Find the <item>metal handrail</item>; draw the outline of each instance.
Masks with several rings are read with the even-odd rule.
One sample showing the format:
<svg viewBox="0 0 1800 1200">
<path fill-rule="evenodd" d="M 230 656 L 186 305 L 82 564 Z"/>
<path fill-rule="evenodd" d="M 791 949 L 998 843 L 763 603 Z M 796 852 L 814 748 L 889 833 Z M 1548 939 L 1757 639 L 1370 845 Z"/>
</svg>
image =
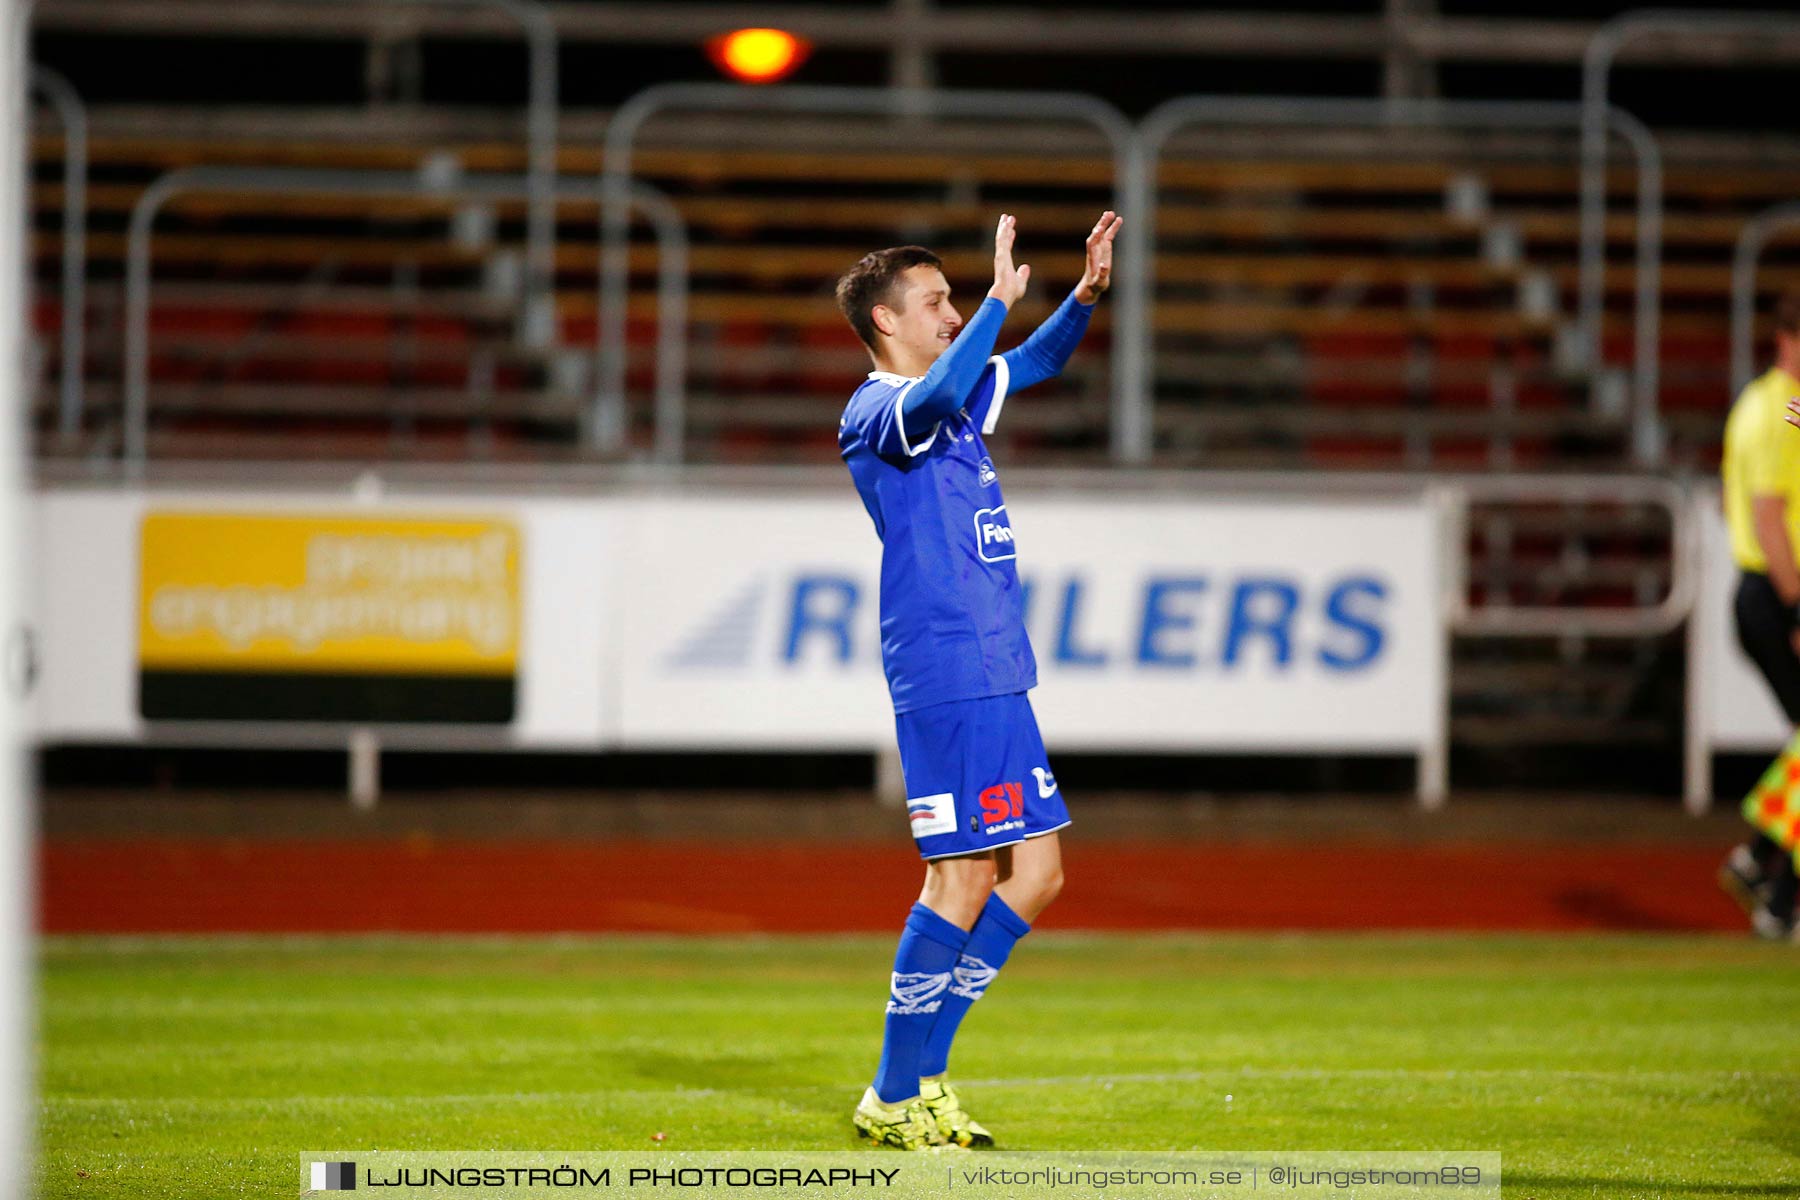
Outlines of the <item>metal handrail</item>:
<svg viewBox="0 0 1800 1200">
<path fill-rule="evenodd" d="M 1731 389 L 1734 396 L 1742 391 L 1754 377 L 1754 333 L 1756 294 L 1755 279 L 1761 254 L 1769 239 L 1782 230 L 1800 226 L 1800 202 L 1788 202 L 1765 209 L 1745 224 L 1735 244 L 1731 282 L 1731 317 L 1730 348 Z"/>
<path fill-rule="evenodd" d="M 436 2 L 483 4 L 500 8 L 519 21 L 528 45 L 530 58 L 527 109 L 528 154 L 527 159 L 527 308 L 521 315 L 521 331 L 553 328 L 553 321 L 536 322 L 530 309 L 533 303 L 545 306 L 552 314 L 554 306 L 559 94 L 558 71 L 558 38 L 555 20 L 540 0 L 432 0 Z"/>
<path fill-rule="evenodd" d="M 403 5 L 436 4 L 494 8 L 515 20 L 528 45 L 527 160 L 526 308 L 520 315 L 520 331 L 524 337 L 551 324 L 534 320 L 531 305 L 552 305 L 555 269 L 555 223 L 559 95 L 558 72 L 558 35 L 555 19 L 541 0 L 380 0 L 384 3 Z M 282 0 L 287 3 L 357 3 L 361 0 Z"/>
<path fill-rule="evenodd" d="M 514 19 L 529 47 L 527 115 L 527 177 L 531 182 L 527 197 L 527 296 L 551 305 L 555 266 L 555 220 L 559 97 L 557 24 L 549 9 L 539 0 L 378 0 L 385 4 L 414 6 L 426 4 L 492 8 Z M 279 0 L 288 4 L 358 4 L 364 0 Z M 17 19 L 26 26 L 38 0 L 23 0 Z M 529 309 L 521 316 L 521 332 L 534 328 Z"/>
<path fill-rule="evenodd" d="M 1581 321 L 1592 362 L 1599 363 L 1604 296 L 1596 281 L 1602 276 L 1605 253 L 1605 190 L 1606 128 L 1614 109 L 1609 102 L 1610 73 L 1617 56 L 1629 41 L 1650 33 L 1703 34 L 1715 33 L 1736 34 L 1800 33 L 1800 17 L 1774 12 L 1702 12 L 1673 9 L 1653 9 L 1624 13 L 1604 23 L 1591 37 L 1583 57 L 1581 109 L 1580 235 L 1581 277 L 1585 285 L 1581 299 Z"/>
<path fill-rule="evenodd" d="M 65 441 L 79 434 L 83 416 L 85 371 L 85 232 L 88 165 L 88 127 L 86 109 L 79 94 L 62 74 L 36 63 L 31 67 L 31 87 L 56 109 L 64 131 L 64 198 L 62 224 L 61 299 L 61 364 L 58 429 Z"/>
<path fill-rule="evenodd" d="M 206 191 L 249 195 L 288 194 L 391 196 L 428 195 L 489 200 L 506 199 L 530 193 L 531 180 L 518 176 L 469 176 L 444 187 L 413 172 L 205 166 L 176 169 L 155 180 L 139 197 L 130 220 L 126 255 L 123 461 L 127 478 L 142 479 L 147 457 L 149 402 L 149 333 L 151 238 L 157 214 L 170 199 L 185 192 Z M 660 420 L 665 408 L 679 418 L 680 398 L 684 392 L 688 239 L 680 215 L 668 198 L 647 185 L 634 185 L 629 200 L 649 212 L 661 247 L 658 313 L 659 338 L 656 370 Z M 572 186 L 561 193 L 568 199 L 593 199 L 593 192 Z M 659 422 L 659 446 L 666 437 Z"/>
<path fill-rule="evenodd" d="M 1148 240 L 1154 236 L 1155 172 L 1165 143 L 1181 127 L 1192 124 L 1269 124 L 1322 127 L 1350 125 L 1475 126 L 1579 129 L 1587 115 L 1582 105 L 1551 102 L 1405 100 L 1393 99 L 1251 98 L 1234 96 L 1192 96 L 1173 99 L 1152 110 L 1140 123 L 1141 167 L 1150 178 L 1143 190 L 1148 208 L 1136 231 L 1147 241 L 1142 256 L 1146 319 L 1126 327 L 1124 335 L 1140 341 L 1136 356 L 1153 365 L 1151 321 L 1147 319 L 1154 292 Z M 1663 191 L 1660 147 L 1646 126 L 1630 114 L 1610 106 L 1603 110 L 1603 131 L 1608 126 L 1630 144 L 1638 161 L 1637 284 L 1634 329 L 1635 386 L 1633 395 L 1634 443 L 1646 464 L 1656 456 L 1643 452 L 1658 445 L 1660 263 Z M 1578 286 L 1583 297 L 1603 291 L 1603 263 L 1582 257 Z M 1144 424 L 1148 429 L 1154 397 L 1154 379 L 1147 376 Z"/>
<path fill-rule="evenodd" d="M 680 464 L 685 448 L 687 322 L 689 242 L 685 222 L 677 206 L 665 194 L 639 181 L 631 185 L 630 202 L 651 221 L 658 245 L 658 305 L 655 386 L 654 446 L 656 461 L 667 464 Z"/>
<path fill-rule="evenodd" d="M 628 287 L 626 198 L 636 135 L 649 117 L 672 108 L 732 111 L 765 110 L 854 115 L 935 116 L 972 115 L 1000 119 L 1042 120 L 1061 118 L 1086 123 L 1099 130 L 1113 148 L 1116 210 L 1130 214 L 1148 207 L 1139 191 L 1144 178 L 1134 158 L 1139 143 L 1130 124 L 1116 108 L 1092 96 L 1069 93 L 1019 93 L 973 90 L 793 86 L 746 88 L 737 85 L 675 83 L 647 87 L 622 104 L 608 124 L 601 177 L 601 252 L 598 315 L 600 370 L 589 421 L 588 442 L 597 449 L 613 453 L 622 447 L 626 422 L 625 367 L 625 309 Z M 1125 448 L 1137 439 L 1120 425 L 1120 398 L 1142 398 L 1144 365 L 1129 345 L 1123 353 L 1115 349 L 1112 366 L 1115 418 L 1112 432 L 1114 456 L 1130 460 Z M 1118 323 L 1129 328 L 1143 323 L 1143 292 L 1128 285 L 1120 289 Z M 1118 275 L 1125 280 L 1142 274 L 1142 242 L 1132 242 L 1128 218 Z"/>
<path fill-rule="evenodd" d="M 553 16 L 540 0 L 380 0 L 397 5 L 438 4 L 494 8 L 516 20 L 529 47 L 527 118 L 527 305 L 520 318 L 521 334 L 552 324 L 533 320 L 532 303 L 553 308 L 554 296 L 559 96 L 557 27 Z M 21 38 L 26 37 L 37 0 L 16 0 L 11 16 Z M 66 390 L 62 400 L 61 429 L 67 435 L 70 403 Z M 282 0 L 288 3 L 353 3 L 357 0 Z M 65 290 L 68 276 L 67 246 L 65 242 Z M 65 379 L 69 344 L 65 333 Z M 85 112 L 82 119 L 83 147 L 85 152 Z M 75 407 L 79 424 L 80 399 L 78 392 Z"/>
<path fill-rule="evenodd" d="M 1655 606 L 1628 609 L 1584 610 L 1550 606 L 1469 605 L 1464 578 L 1447 579 L 1444 609 L 1446 622 L 1453 633 L 1469 636 L 1508 637 L 1588 636 L 1593 637 L 1652 637 L 1671 632 L 1690 616 L 1697 595 L 1695 539 L 1690 493 L 1683 486 L 1661 477 L 1635 476 L 1466 475 L 1443 479 L 1438 486 L 1450 507 L 1451 526 L 1446 540 L 1464 547 L 1451 561 L 1467 566 L 1467 519 L 1470 503 L 1485 501 L 1654 504 L 1667 510 L 1671 524 L 1669 593 Z"/>
</svg>

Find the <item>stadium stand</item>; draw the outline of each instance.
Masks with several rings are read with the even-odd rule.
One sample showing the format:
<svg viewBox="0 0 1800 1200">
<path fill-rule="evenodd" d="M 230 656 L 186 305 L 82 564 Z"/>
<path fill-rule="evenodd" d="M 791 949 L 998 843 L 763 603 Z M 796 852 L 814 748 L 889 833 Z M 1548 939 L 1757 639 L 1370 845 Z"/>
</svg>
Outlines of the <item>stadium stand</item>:
<svg viewBox="0 0 1800 1200">
<path fill-rule="evenodd" d="M 1450 468 L 1604 466 L 1623 461 L 1622 427 L 1602 388 L 1557 361 L 1574 309 L 1578 220 L 1572 139 L 1261 134 L 1251 155 L 1243 135 L 1181 139 L 1161 169 L 1154 311 L 1159 458 L 1178 465 Z M 158 449 L 188 455 L 255 453 L 255 445 L 379 456 L 433 453 L 561 458 L 572 453 L 593 341 L 597 207 L 564 202 L 557 217 L 558 346 L 546 354 L 514 340 L 523 204 L 470 205 L 445 200 L 200 196 L 172 201 L 155 234 L 153 410 Z M 1019 212 L 1044 281 L 1022 315 L 1030 320 L 1072 276 L 1073 258 L 1060 249 L 1110 197 L 1108 158 L 961 138 L 928 153 L 887 148 L 897 135 L 873 121 L 787 132 L 671 122 L 677 136 L 639 152 L 637 173 L 673 196 L 691 232 L 690 458 L 729 461 L 809 461 L 827 450 L 844 380 L 858 373 L 861 353 L 829 304 L 829 282 L 867 246 L 919 239 L 946 248 L 953 278 L 979 274 L 986 217 L 998 205 Z M 1731 243 L 1746 216 L 1793 192 L 1800 174 L 1745 154 L 1727 171 L 1710 162 L 1666 171 L 1665 389 L 1675 462 L 1709 466 L 1725 397 L 1725 319 Z M 499 142 L 460 145 L 107 134 L 103 121 L 93 141 L 89 252 L 94 295 L 89 398 L 101 440 L 117 407 L 117 295 L 130 210 L 145 185 L 165 171 L 194 163 L 390 169 L 450 158 L 469 173 L 520 169 L 520 151 Z M 1108 397 L 1105 355 L 1092 354 L 1025 411 L 1016 434 L 1045 462 L 1097 461 L 1104 452 Z M 1613 170 L 1606 357 L 1629 363 L 1633 177 Z M 51 333 L 61 194 L 58 138 L 38 141 L 40 328 Z M 633 411 L 647 416 L 657 250 L 644 229 L 632 255 Z M 598 154 L 565 149 L 563 175 L 592 178 Z M 267 441 L 276 426 L 328 435 L 312 442 Z M 1800 278 L 1784 263 L 1764 272 L 1765 289 Z M 1049 128 L 1024 142 L 1067 143 Z"/>
</svg>

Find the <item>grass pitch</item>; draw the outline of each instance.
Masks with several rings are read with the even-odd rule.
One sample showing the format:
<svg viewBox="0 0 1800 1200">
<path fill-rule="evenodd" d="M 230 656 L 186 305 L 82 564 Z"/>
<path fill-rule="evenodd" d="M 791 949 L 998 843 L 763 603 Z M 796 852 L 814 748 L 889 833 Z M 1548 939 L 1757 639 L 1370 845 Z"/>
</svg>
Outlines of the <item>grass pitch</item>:
<svg viewBox="0 0 1800 1200">
<path fill-rule="evenodd" d="M 1011 1149 L 1499 1150 L 1508 1197 L 1706 1197 L 1800 1193 L 1800 950 L 1708 937 L 1047 936 L 1033 936 L 966 1022 L 952 1065 L 972 1111 Z M 849 1112 L 874 1068 L 891 943 L 889 939 L 49 939 L 42 948 L 38 1183 L 45 1197 L 293 1196 L 297 1153 L 306 1149 L 850 1149 Z"/>
</svg>

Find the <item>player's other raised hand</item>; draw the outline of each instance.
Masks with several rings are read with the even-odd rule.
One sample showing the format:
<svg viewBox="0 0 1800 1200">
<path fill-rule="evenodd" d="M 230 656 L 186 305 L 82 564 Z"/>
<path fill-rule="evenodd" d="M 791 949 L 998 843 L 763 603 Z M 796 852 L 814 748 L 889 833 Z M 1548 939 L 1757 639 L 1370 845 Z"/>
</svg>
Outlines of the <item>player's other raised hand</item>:
<svg viewBox="0 0 1800 1200">
<path fill-rule="evenodd" d="M 1076 290 L 1076 299 L 1083 304 L 1092 304 L 1109 288 L 1112 265 L 1113 243 L 1124 218 L 1109 210 L 1103 213 L 1086 240 L 1086 261 L 1084 274 Z"/>
<path fill-rule="evenodd" d="M 1010 308 L 1022 297 L 1026 289 L 1030 273 L 1029 265 L 1014 266 L 1012 251 L 1016 234 L 1016 220 L 1011 214 L 1003 214 L 999 219 L 995 237 L 994 282 L 988 294 Z"/>
</svg>

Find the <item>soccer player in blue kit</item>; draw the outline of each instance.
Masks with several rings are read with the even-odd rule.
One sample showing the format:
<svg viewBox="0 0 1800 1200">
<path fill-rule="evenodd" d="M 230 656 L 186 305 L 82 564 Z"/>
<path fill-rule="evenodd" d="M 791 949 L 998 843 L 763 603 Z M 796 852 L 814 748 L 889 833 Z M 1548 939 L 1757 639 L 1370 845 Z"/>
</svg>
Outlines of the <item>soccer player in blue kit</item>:
<svg viewBox="0 0 1800 1200">
<path fill-rule="evenodd" d="M 954 307 L 938 256 L 916 245 L 869 253 L 837 282 L 836 300 L 877 367 L 851 398 L 840 423 L 839 447 L 882 544 L 880 623 L 883 660 L 894 708 L 911 832 L 926 864 L 925 885 L 904 926 L 894 961 L 880 1063 L 852 1119 L 860 1135 L 893 1148 L 992 1146 L 995 1139 L 967 1113 L 946 1077 L 949 1049 L 961 1021 L 1062 886 L 1058 831 L 1070 822 L 1025 692 L 1036 684 L 1036 664 L 1023 623 L 1024 598 L 1015 565 L 1018 551 L 995 469 L 984 445 L 1011 394 L 1058 374 L 1087 327 L 1092 308 L 1110 283 L 1113 242 L 1123 220 L 1109 210 L 1087 236 L 1084 277 L 1063 304 L 1021 346 L 996 356 L 994 346 L 1008 309 L 1025 293 L 1030 267 L 1014 265 L 1015 219 L 1003 214 L 996 230 L 993 286 L 967 325 Z"/>
</svg>

